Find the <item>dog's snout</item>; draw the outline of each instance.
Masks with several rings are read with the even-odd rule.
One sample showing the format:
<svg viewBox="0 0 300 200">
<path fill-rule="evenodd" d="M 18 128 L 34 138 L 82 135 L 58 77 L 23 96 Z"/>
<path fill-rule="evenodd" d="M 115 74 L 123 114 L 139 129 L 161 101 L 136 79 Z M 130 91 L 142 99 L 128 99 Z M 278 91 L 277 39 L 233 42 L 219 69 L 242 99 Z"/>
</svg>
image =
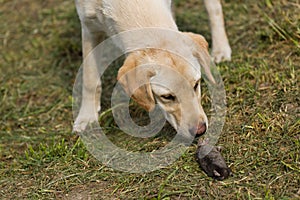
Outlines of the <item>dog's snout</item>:
<svg viewBox="0 0 300 200">
<path fill-rule="evenodd" d="M 202 122 L 198 123 L 198 125 L 194 127 L 189 130 L 190 132 L 191 133 L 196 135 L 199 136 L 203 135 L 206 131 L 207 127 L 206 123 L 205 122 Z"/>
<path fill-rule="evenodd" d="M 198 124 L 196 131 L 196 135 L 202 135 L 206 132 L 207 126 L 205 122 L 202 122 Z"/>
</svg>

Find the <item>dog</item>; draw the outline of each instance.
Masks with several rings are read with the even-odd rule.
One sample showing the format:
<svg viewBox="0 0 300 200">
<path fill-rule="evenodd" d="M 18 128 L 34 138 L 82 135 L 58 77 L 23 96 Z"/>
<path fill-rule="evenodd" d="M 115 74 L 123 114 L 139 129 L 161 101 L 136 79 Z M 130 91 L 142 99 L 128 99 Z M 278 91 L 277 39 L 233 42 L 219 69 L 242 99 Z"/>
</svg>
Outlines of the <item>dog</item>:
<svg viewBox="0 0 300 200">
<path fill-rule="evenodd" d="M 201 105 L 201 97 L 200 82 L 201 74 L 196 70 L 187 62 L 167 52 L 149 49 L 146 49 L 135 52 L 131 52 L 125 60 L 123 66 L 120 67 L 117 78 L 124 88 L 139 105 L 149 112 L 153 110 L 157 103 L 165 114 L 166 118 L 176 130 L 180 125 L 191 134 L 201 135 L 205 133 L 207 129 L 207 118 Z M 109 36 L 136 29 L 153 27 L 167 29 L 169 30 L 178 31 L 178 28 L 173 17 L 171 0 L 75 0 L 76 8 L 80 19 L 82 30 L 82 36 L 83 58 L 86 58 L 89 53 L 104 39 L 101 36 L 103 31 Z M 88 63 L 84 63 L 83 68 L 83 77 L 82 100 L 79 113 L 74 123 L 73 130 L 76 132 L 83 132 L 89 123 L 97 122 L 100 108 L 101 83 L 97 74 L 97 69 Z M 214 61 L 218 63 L 222 61 L 231 59 L 231 50 L 226 33 L 220 0 L 204 0 L 209 16 L 212 34 L 212 56 Z M 189 43 L 182 40 L 182 45 L 174 48 L 183 48 L 191 56 L 190 62 L 199 67 L 203 67 L 206 73 L 211 77 L 210 70 L 210 57 L 208 51 L 208 44 L 204 38 L 200 34 L 179 32 L 194 41 L 196 48 L 191 48 Z M 158 69 L 152 68 L 145 71 L 138 70 L 137 66 L 150 63 L 161 65 L 165 65 L 169 66 L 180 74 L 187 82 L 186 89 L 179 91 L 170 91 L 169 89 L 156 84 L 151 84 L 151 81 L 171 83 L 172 88 L 181 88 L 181 87 L 163 66 Z M 134 91 L 134 86 L 143 79 L 147 83 Z M 123 41 L 123 46 L 131 45 Z M 188 113 L 183 118 L 182 113 Z M 134 73 L 127 73 L 132 70 Z M 198 54 L 202 51 L 202 55 Z M 177 99 L 181 99 L 180 103 Z M 162 44 L 167 41 L 162 41 Z"/>
</svg>

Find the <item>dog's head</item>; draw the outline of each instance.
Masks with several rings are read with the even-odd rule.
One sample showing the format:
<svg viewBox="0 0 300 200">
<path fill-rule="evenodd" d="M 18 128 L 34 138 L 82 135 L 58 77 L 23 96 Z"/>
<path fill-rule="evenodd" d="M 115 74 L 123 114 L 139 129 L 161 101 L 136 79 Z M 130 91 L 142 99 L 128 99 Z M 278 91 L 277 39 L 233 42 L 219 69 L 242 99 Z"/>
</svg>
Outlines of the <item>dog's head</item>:
<svg viewBox="0 0 300 200">
<path fill-rule="evenodd" d="M 213 83 L 214 81 L 210 71 L 210 57 L 207 49 L 208 45 L 206 41 L 202 36 L 191 33 L 185 33 L 185 35 L 192 39 L 196 47 L 190 47 L 191 59 L 187 60 L 180 57 L 167 51 L 148 49 L 130 53 L 126 59 L 118 74 L 118 79 L 125 90 L 138 104 L 148 111 L 152 111 L 155 107 L 155 104 L 158 104 L 164 112 L 166 118 L 175 129 L 182 128 L 186 130 L 191 134 L 203 135 L 207 128 L 207 118 L 201 105 L 201 98 L 200 79 L 201 77 L 200 66 L 202 66 L 208 77 Z"/>
</svg>

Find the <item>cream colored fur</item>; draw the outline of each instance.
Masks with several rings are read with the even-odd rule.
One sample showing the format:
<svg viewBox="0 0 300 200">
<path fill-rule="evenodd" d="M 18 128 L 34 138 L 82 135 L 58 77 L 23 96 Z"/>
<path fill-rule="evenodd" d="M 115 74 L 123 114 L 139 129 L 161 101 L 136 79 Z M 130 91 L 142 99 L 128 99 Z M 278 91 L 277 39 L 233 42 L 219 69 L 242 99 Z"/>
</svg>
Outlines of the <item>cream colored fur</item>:
<svg viewBox="0 0 300 200">
<path fill-rule="evenodd" d="M 210 60 L 207 49 L 208 45 L 202 36 L 192 33 L 181 33 L 193 39 L 197 47 L 192 49 L 191 45 L 182 41 L 182 45 L 173 48 L 187 49 L 185 53 L 190 57 L 189 62 L 185 61 L 174 55 L 167 52 L 156 50 L 142 50 L 129 54 L 119 72 L 118 79 L 128 93 L 133 93 L 132 98 L 149 112 L 153 109 L 156 103 L 162 108 L 168 121 L 177 129 L 180 124 L 189 131 L 200 134 L 204 133 L 207 127 L 207 118 L 202 108 L 201 104 L 200 79 L 201 75 L 199 71 L 195 70 L 190 63 L 203 67 L 211 80 L 213 81 L 209 68 Z M 77 11 L 81 21 L 82 31 L 83 56 L 84 58 L 103 40 L 101 32 L 103 31 L 110 36 L 126 31 L 143 28 L 161 28 L 178 31 L 178 28 L 172 16 L 171 5 L 171 0 L 75 0 Z M 101 83 L 97 70 L 92 64 L 84 63 L 83 70 L 83 87 L 81 108 L 74 124 L 74 131 L 80 132 L 84 130 L 89 123 L 97 121 L 100 108 Z M 215 61 L 230 60 L 231 51 L 225 31 L 221 5 L 219 0 L 205 0 L 205 4 L 208 11 L 211 23 L 213 46 L 212 54 Z M 188 83 L 187 88 L 182 89 L 179 82 L 174 81 L 174 76 L 171 75 L 165 67 L 153 68 L 148 71 L 139 71 L 136 67 L 150 62 L 154 65 L 164 65 L 169 66 L 174 70 L 181 74 Z M 141 77 L 149 82 L 144 86 L 135 91 L 130 91 Z M 117 45 L 123 48 L 131 46 L 132 38 L 122 38 Z M 153 84 L 153 81 L 169 84 L 171 83 L 178 91 L 170 91 L 169 89 Z M 164 42 L 163 38 L 160 39 L 162 48 L 163 48 Z M 184 118 L 182 112 L 189 113 Z M 181 99 L 180 103 L 172 98 Z M 134 38 L 137 42 L 143 38 Z M 135 73 L 128 73 L 131 69 Z M 201 57 L 199 52 L 202 52 Z"/>
</svg>

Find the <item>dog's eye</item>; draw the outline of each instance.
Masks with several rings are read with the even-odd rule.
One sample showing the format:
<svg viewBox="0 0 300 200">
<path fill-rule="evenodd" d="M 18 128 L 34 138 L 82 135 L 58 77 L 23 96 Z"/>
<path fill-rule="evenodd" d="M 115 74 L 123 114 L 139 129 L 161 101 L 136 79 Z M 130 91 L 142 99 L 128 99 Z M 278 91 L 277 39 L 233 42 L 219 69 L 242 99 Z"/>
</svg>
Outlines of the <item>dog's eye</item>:
<svg viewBox="0 0 300 200">
<path fill-rule="evenodd" d="M 196 91 L 199 85 L 199 82 L 197 82 L 194 87 L 194 91 Z"/>
<path fill-rule="evenodd" d="M 172 94 L 169 94 L 165 95 L 161 95 L 161 97 L 162 99 L 170 101 L 174 101 L 175 100 L 175 96 L 171 95 Z"/>
</svg>

